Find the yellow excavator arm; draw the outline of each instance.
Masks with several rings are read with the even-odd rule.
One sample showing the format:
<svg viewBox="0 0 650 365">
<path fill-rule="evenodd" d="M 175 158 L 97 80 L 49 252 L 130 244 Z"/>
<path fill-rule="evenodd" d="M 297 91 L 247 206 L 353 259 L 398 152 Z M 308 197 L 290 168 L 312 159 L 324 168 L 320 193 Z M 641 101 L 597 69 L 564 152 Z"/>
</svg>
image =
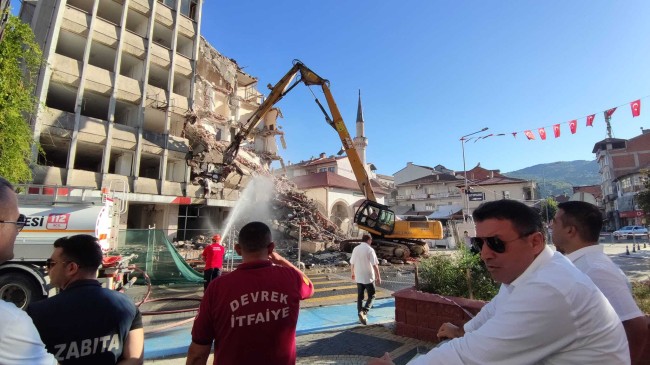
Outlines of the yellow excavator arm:
<svg viewBox="0 0 650 365">
<path fill-rule="evenodd" d="M 242 143 L 258 125 L 266 113 L 290 91 L 301 82 L 308 86 L 315 85 L 320 86 L 326 99 L 329 109 L 332 114 L 331 119 L 317 98 L 316 102 L 325 116 L 327 121 L 337 132 L 343 144 L 344 149 L 350 161 L 356 179 L 365 197 L 376 203 L 376 198 L 370 184 L 370 180 L 355 148 L 329 87 L 329 81 L 321 77 L 298 60 L 294 60 L 293 67 L 272 87 L 269 95 L 249 118 L 239 132 L 234 136 L 233 140 L 224 153 L 223 165 L 231 165 L 236 157 Z M 299 72 L 300 78 L 294 84 L 290 84 Z M 228 176 L 221 176 L 222 180 Z"/>
<path fill-rule="evenodd" d="M 415 240 L 442 238 L 442 227 L 439 221 L 419 222 L 396 221 L 394 213 L 385 205 L 378 203 L 365 167 L 361 160 L 335 101 L 330 90 L 329 81 L 321 77 L 298 60 L 294 60 L 293 66 L 271 89 L 270 94 L 244 124 L 224 153 L 222 168 L 218 180 L 222 181 L 227 178 L 242 143 L 258 125 L 268 111 L 299 83 L 303 83 L 308 86 L 316 85 L 320 86 L 325 97 L 331 117 L 316 97 L 315 101 L 323 113 L 327 122 L 338 134 L 348 158 L 358 184 L 366 199 L 357 210 L 354 217 L 354 222 L 361 228 L 376 236 L 400 242 L 409 242 Z M 403 256 L 408 257 L 408 247 Z M 299 73 L 299 80 L 293 80 Z"/>
</svg>

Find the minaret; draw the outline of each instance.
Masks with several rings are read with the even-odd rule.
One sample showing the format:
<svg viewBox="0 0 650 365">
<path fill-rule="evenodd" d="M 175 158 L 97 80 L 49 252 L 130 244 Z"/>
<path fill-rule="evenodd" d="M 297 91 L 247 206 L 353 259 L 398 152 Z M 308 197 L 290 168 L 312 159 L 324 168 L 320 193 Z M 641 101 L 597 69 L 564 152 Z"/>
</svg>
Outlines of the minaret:
<svg viewBox="0 0 650 365">
<path fill-rule="evenodd" d="M 364 130 L 364 122 L 362 109 L 361 96 L 360 89 L 359 91 L 358 108 L 357 112 L 356 127 L 356 136 L 353 141 L 358 154 L 364 167 L 366 167 L 366 148 L 368 144 L 367 138 L 365 137 Z"/>
</svg>

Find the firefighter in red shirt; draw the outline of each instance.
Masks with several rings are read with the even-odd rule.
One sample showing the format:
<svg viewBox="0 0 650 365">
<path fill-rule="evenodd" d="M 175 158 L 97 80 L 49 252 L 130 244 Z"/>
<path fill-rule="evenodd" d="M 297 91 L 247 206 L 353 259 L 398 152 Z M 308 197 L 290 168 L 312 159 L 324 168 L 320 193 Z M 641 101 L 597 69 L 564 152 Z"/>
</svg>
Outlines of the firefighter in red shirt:
<svg viewBox="0 0 650 365">
<path fill-rule="evenodd" d="M 192 329 L 192 342 L 189 348 L 186 365 L 205 365 L 214 343 L 214 364 L 257 365 L 261 364 L 284 365 L 294 365 L 296 361 L 296 326 L 299 314 L 300 301 L 312 296 L 314 292 L 313 284 L 306 276 L 287 260 L 274 251 L 275 245 L 272 241 L 272 235 L 268 226 L 261 222 L 251 222 L 242 227 L 235 249 L 242 257 L 242 263 L 232 272 L 216 279 L 206 291 Z"/>
<path fill-rule="evenodd" d="M 212 242 L 210 245 L 206 246 L 202 253 L 202 258 L 205 263 L 204 276 L 204 289 L 205 291 L 212 280 L 220 275 L 223 265 L 223 260 L 225 253 L 225 248 L 221 244 L 221 237 L 219 234 L 215 234 L 212 238 Z"/>
</svg>

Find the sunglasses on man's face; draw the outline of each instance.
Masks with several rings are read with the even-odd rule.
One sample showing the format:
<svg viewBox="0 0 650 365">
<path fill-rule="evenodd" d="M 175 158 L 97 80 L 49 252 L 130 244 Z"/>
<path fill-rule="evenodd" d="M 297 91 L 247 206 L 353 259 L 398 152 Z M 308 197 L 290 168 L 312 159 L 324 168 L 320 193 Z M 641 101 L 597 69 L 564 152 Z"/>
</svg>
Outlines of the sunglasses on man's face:
<svg viewBox="0 0 650 365">
<path fill-rule="evenodd" d="M 8 221 L 0 220 L 0 223 L 13 224 L 15 224 L 18 231 L 20 232 L 25 226 L 27 222 L 26 216 L 24 214 L 20 214 L 17 220 L 15 221 Z"/>
<path fill-rule="evenodd" d="M 470 240 L 472 247 L 479 252 L 481 252 L 484 244 L 486 244 L 493 251 L 497 253 L 504 253 L 506 249 L 505 243 L 513 242 L 528 236 L 536 232 L 531 232 L 523 235 L 515 239 L 507 241 L 505 241 L 495 236 L 489 237 L 472 237 Z"/>
</svg>

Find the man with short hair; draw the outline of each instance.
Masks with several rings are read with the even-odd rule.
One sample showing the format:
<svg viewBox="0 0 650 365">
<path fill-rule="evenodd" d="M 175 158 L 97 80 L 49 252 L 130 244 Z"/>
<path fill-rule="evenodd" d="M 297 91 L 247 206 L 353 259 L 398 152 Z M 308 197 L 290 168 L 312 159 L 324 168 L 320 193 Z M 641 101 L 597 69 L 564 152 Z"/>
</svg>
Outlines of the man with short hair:
<svg viewBox="0 0 650 365">
<path fill-rule="evenodd" d="M 221 237 L 219 234 L 215 234 L 211 239 L 212 243 L 204 248 L 201 257 L 205 263 L 204 274 L 204 292 L 212 280 L 220 276 L 223 264 L 223 260 L 225 253 L 225 248 L 221 244 Z"/>
<path fill-rule="evenodd" d="M 242 263 L 232 272 L 217 278 L 210 284 L 203 298 L 192 331 L 192 342 L 189 348 L 186 365 L 206 364 L 214 341 L 214 364 L 273 364 L 284 365 L 295 364 L 296 358 L 295 333 L 301 300 L 311 297 L 314 291 L 312 282 L 293 265 L 274 251 L 275 246 L 269 227 L 261 222 L 251 222 L 241 228 L 235 250 L 242 258 Z"/>
<path fill-rule="evenodd" d="M 51 285 L 60 289 L 58 294 L 46 300 L 33 303 L 28 307 L 27 312 L 32 318 L 47 348 L 58 360 L 62 365 L 81 364 L 105 364 L 134 365 L 143 363 L 144 337 L 141 314 L 128 296 L 119 292 L 103 288 L 97 279 L 97 272 L 102 263 L 103 256 L 99 243 L 95 237 L 88 235 L 75 235 L 57 239 L 54 243 L 54 250 L 47 264 Z"/>
<path fill-rule="evenodd" d="M 20 365 L 24 364 L 47 365 L 57 364 L 55 358 L 47 352 L 43 343 L 30 317 L 23 311 L 17 308 L 14 304 L 0 300 L 0 364 L 7 365 Z M 16 237 L 26 223 L 26 217 L 19 213 L 16 194 L 12 185 L 4 178 L 0 176 L 0 264 L 12 259 L 14 255 L 13 250 Z"/>
<path fill-rule="evenodd" d="M 628 279 L 620 269 L 603 251 L 603 247 L 599 245 L 599 237 L 603 222 L 602 213 L 595 205 L 580 201 L 569 201 L 558 204 L 558 209 L 552 222 L 553 240 L 558 251 L 562 252 L 579 269 L 587 275 L 607 298 L 621 320 L 627 336 L 632 364 L 638 363 L 641 359 L 647 335 L 647 328 L 646 318 L 637 305 L 632 295 Z"/>
<path fill-rule="evenodd" d="M 375 280 L 381 285 L 381 278 L 378 266 L 378 260 L 375 252 L 371 245 L 372 239 L 370 235 L 364 234 L 362 237 L 362 243 L 354 248 L 350 259 L 351 269 L 351 277 L 357 284 L 357 311 L 360 322 L 365 325 L 367 324 L 367 314 L 372 307 L 376 292 L 375 285 Z M 365 306 L 363 305 L 364 295 L 367 291 L 367 300 Z"/>
<path fill-rule="evenodd" d="M 477 236 L 472 239 L 493 279 L 502 283 L 499 293 L 472 319 L 461 328 L 447 322 L 439 329 L 438 336 L 452 339 L 409 363 L 410 365 L 449 364 L 629 364 L 630 360 L 624 329 L 610 304 L 590 279 L 561 254 L 553 251 L 545 243 L 540 213 L 518 201 L 505 199 L 484 203 L 473 212 Z M 375 359 L 369 364 L 391 364 L 385 354 L 383 359 Z"/>
</svg>

